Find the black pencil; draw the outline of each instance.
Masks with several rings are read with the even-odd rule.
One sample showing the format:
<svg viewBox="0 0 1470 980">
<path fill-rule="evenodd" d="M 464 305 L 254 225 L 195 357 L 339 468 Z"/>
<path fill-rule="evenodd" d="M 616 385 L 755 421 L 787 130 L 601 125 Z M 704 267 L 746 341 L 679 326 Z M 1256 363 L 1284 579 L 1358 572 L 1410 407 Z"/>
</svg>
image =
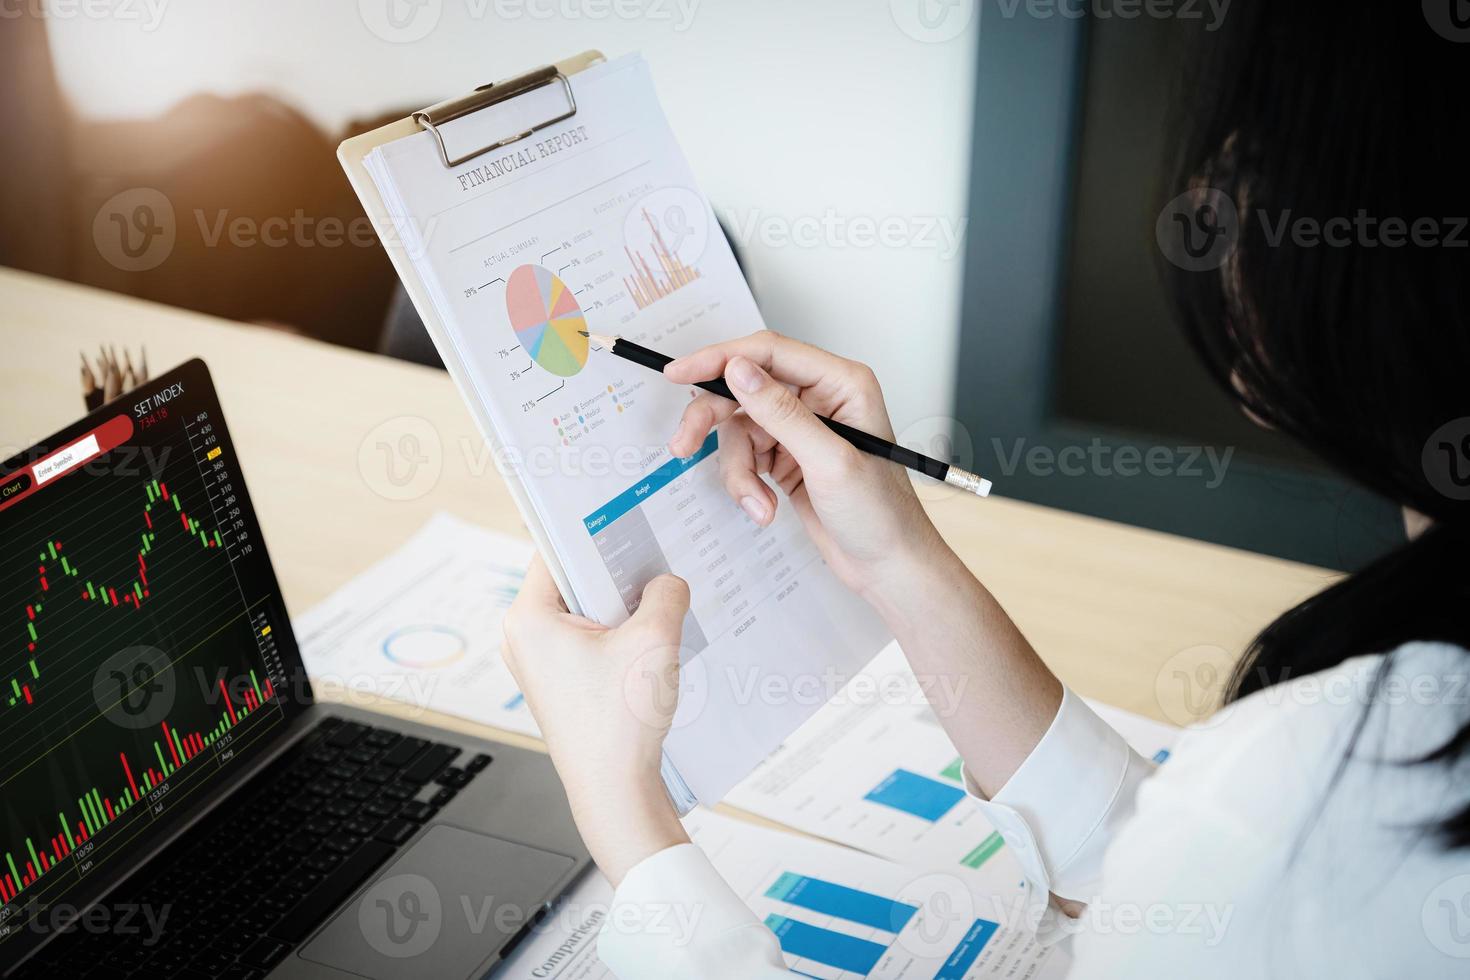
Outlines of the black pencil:
<svg viewBox="0 0 1470 980">
<path fill-rule="evenodd" d="M 992 487 L 991 481 L 975 474 L 826 417 L 818 416 L 827 427 L 860 450 L 891 461 L 931 478 L 982 497 L 988 496 Z M 618 337 L 610 337 L 581 331 L 592 343 L 600 345 L 612 354 L 660 373 L 673 358 Z M 696 383 L 696 387 L 733 401 L 737 400 L 724 378 Z"/>
</svg>

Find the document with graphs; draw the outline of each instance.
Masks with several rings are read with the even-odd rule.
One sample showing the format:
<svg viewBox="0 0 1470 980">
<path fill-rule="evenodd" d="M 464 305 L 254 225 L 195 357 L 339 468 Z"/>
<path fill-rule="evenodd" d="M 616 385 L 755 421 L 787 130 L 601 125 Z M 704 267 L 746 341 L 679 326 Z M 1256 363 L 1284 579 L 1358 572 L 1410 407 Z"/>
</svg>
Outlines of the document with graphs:
<svg viewBox="0 0 1470 980">
<path fill-rule="evenodd" d="M 380 145 L 364 158 L 393 226 L 383 230 L 423 283 L 419 310 L 483 429 L 573 609 L 612 625 L 632 614 L 649 579 L 671 570 L 691 585 L 692 609 L 683 629 L 680 707 L 666 746 L 665 780 L 680 807 L 718 800 L 884 646 L 888 638 L 870 608 L 835 580 L 788 506 L 768 529 L 757 526 L 727 497 L 719 477 L 717 432 L 689 459 L 674 458 L 666 447 L 691 393 L 589 344 L 583 331 L 623 337 L 674 355 L 762 329 L 762 315 L 664 117 L 645 61 L 631 55 L 566 76 L 576 112 L 511 142 L 448 167 L 446 146 L 485 146 L 565 111 L 568 93 L 550 85 L 450 123 Z"/>
<path fill-rule="evenodd" d="M 718 872 L 776 936 L 792 976 L 839 980 L 857 977 L 889 980 L 1047 980 L 1065 975 L 1071 963 L 1067 951 L 1039 943 L 1028 927 L 1026 894 L 1019 878 L 965 871 L 949 874 L 929 872 L 699 809 L 683 821 L 692 841 L 707 853 Z M 597 940 L 604 929 L 615 931 L 645 927 L 612 905 L 612 886 L 594 869 L 564 898 L 500 969 L 505 980 L 613 980 L 613 975 L 597 956 Z M 659 930 L 673 947 L 689 944 L 702 911 L 698 898 L 648 914 L 646 929 Z"/>
<path fill-rule="evenodd" d="M 896 643 L 875 657 L 851 683 L 788 738 L 724 799 L 727 804 L 795 829 L 917 868 L 945 872 L 960 868 L 994 870 L 1020 878 L 1021 867 L 965 788 L 961 757 L 939 722 L 940 716 L 959 710 L 966 685 L 974 679 L 958 676 L 916 677 Z M 1163 765 L 1180 733 L 1177 729 L 1095 701 L 1087 703 L 1143 757 Z"/>
</svg>

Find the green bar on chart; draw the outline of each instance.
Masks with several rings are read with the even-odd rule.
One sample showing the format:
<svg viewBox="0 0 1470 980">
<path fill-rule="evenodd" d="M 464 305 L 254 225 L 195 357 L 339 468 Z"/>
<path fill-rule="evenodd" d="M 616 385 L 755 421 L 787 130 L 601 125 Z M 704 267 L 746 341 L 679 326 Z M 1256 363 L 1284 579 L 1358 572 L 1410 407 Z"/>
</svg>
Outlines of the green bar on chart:
<svg viewBox="0 0 1470 980">
<path fill-rule="evenodd" d="M 1004 840 L 998 832 L 993 832 L 965 857 L 960 861 L 964 866 L 974 869 L 979 869 L 984 863 L 1004 846 Z"/>
</svg>

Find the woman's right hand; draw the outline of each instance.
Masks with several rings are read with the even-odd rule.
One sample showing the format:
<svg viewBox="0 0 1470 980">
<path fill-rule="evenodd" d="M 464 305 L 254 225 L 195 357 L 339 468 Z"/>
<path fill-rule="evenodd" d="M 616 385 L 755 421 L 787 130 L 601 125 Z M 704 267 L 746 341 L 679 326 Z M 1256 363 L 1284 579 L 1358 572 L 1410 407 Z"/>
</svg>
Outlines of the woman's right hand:
<svg viewBox="0 0 1470 980">
<path fill-rule="evenodd" d="M 770 525 L 780 501 L 760 474 L 768 474 L 783 491 L 831 568 L 846 585 L 875 602 L 891 587 L 902 587 L 912 569 L 933 560 L 936 548 L 948 550 L 921 506 L 904 468 L 860 451 L 828 429 L 817 416 L 822 414 L 891 441 L 894 435 L 877 379 L 867 366 L 768 331 L 698 350 L 667 365 L 664 374 L 671 381 L 687 385 L 724 376 L 740 403 L 700 391 L 686 410 L 669 447 L 680 458 L 695 454 L 714 426 L 719 425 L 721 473 L 726 490 L 757 524 Z"/>
</svg>

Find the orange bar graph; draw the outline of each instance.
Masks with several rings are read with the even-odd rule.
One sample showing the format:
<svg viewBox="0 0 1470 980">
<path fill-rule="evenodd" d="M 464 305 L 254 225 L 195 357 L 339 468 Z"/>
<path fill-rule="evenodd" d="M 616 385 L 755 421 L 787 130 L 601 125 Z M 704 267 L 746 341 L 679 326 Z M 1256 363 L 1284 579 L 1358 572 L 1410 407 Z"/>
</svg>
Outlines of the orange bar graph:
<svg viewBox="0 0 1470 980">
<path fill-rule="evenodd" d="M 653 235 L 652 249 L 658 269 L 653 269 L 643 254 L 625 246 L 625 252 L 634 270 L 632 277 L 624 277 L 625 286 L 640 310 L 701 277 L 698 269 L 685 263 L 667 247 L 656 222 L 644 208 L 642 214 Z"/>
</svg>

